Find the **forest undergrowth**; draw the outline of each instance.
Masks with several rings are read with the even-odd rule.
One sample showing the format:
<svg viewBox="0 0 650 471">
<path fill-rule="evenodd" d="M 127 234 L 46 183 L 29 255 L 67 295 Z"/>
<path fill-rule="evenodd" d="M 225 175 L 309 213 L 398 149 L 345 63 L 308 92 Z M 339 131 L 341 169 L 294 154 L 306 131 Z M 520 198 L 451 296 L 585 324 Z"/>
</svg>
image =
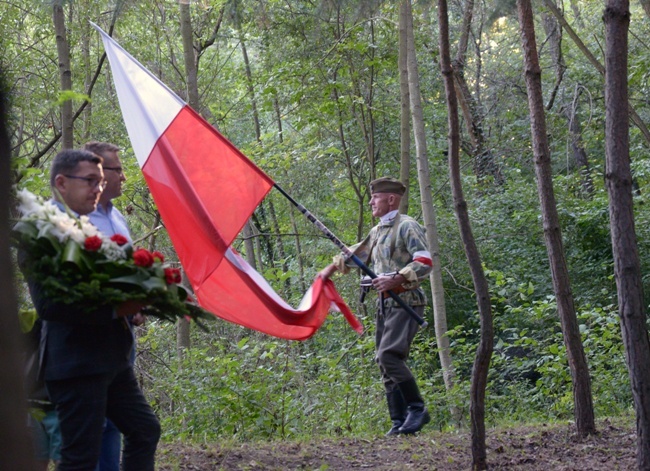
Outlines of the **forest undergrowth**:
<svg viewBox="0 0 650 471">
<path fill-rule="evenodd" d="M 452 431 L 444 433 L 426 430 L 416 436 L 391 438 L 377 437 L 315 438 L 300 440 L 252 442 L 245 443 L 221 442 L 190 444 L 177 441 L 164 443 L 159 449 L 158 462 L 160 471 L 201 470 L 245 470 L 249 471 L 294 470 L 321 470 L 340 471 L 353 469 L 390 470 L 423 470 L 450 471 L 471 469 L 470 436 L 468 430 Z M 614 419 L 599 420 L 597 434 L 587 437 L 579 437 L 570 423 L 522 425 L 489 429 L 487 433 L 487 457 L 489 470 L 554 470 L 561 471 L 594 470 L 622 470 L 635 469 L 635 441 L 634 418 L 630 415 Z"/>
</svg>

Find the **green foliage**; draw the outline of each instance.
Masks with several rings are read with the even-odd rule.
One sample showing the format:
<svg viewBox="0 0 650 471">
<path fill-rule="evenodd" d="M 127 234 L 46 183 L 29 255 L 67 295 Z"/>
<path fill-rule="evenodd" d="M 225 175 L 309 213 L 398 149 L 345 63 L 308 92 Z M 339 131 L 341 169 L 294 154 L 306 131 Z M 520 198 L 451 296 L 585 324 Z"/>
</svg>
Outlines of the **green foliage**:
<svg viewBox="0 0 650 471">
<path fill-rule="evenodd" d="M 330 351 L 330 356 L 314 354 L 315 339 L 304 344 L 275 340 L 256 335 L 243 337 L 235 344 L 224 338 L 211 340 L 207 346 L 187 349 L 180 361 L 168 357 L 166 345 L 171 329 L 153 322 L 139 342 L 154 348 L 141 354 L 138 364 L 167 356 L 163 364 L 147 366 L 147 371 L 157 379 L 148 386 L 150 397 L 162 420 L 164 433 L 170 438 L 198 438 L 213 440 L 224 435 L 239 439 L 280 438 L 314 435 L 360 434 L 377 431 L 372 425 L 378 422 L 378 386 L 375 373 L 364 367 L 363 362 L 372 361 L 373 342 L 370 336 L 348 339 L 348 343 Z M 324 336 L 337 329 L 329 322 L 324 328 Z"/>
<path fill-rule="evenodd" d="M 571 377 L 554 297 L 550 295 L 543 299 L 532 299 L 536 288 L 530 283 L 518 283 L 503 273 L 487 270 L 492 285 L 495 333 L 494 353 L 491 361 L 486 402 L 486 411 L 491 422 L 570 419 L 574 416 Z M 632 401 L 617 313 L 614 305 L 600 306 L 586 305 L 578 308 L 578 320 L 592 380 L 592 390 L 596 415 L 615 415 L 623 413 L 631 407 Z M 461 386 L 469 381 L 478 329 L 459 326 L 450 333 L 453 357 L 456 363 Z"/>
<path fill-rule="evenodd" d="M 190 3 L 198 68 L 201 114 L 348 245 L 360 240 L 373 224 L 367 208 L 367 182 L 375 175 L 399 174 L 400 89 L 397 62 L 399 2 L 205 1 Z M 487 395 L 488 422 L 570 419 L 572 414 L 571 380 L 555 305 L 537 193 L 518 25 L 510 2 L 477 3 L 464 72 L 475 98 L 486 149 L 495 157 L 506 182 L 502 185 L 475 174 L 471 142 L 463 120 L 461 161 L 464 189 L 476 241 L 490 280 L 495 324 L 495 342 Z M 165 437 L 193 440 L 246 439 L 383 433 L 389 424 L 373 353 L 371 302 L 359 306 L 355 275 L 334 278 L 343 296 L 364 321 L 368 333 L 358 339 L 336 315 L 307 343 L 290 343 L 268 338 L 220 321 L 210 326 L 210 333 L 193 332 L 192 346 L 179 360 L 173 326 L 151 321 L 139 341 L 138 367 L 145 389 L 162 419 Z M 187 96 L 177 2 L 71 2 L 66 5 L 66 26 L 71 49 L 73 92 L 59 94 L 58 63 L 50 7 L 42 2 L 0 2 L 0 61 L 11 90 L 13 165 L 20 186 L 44 197 L 50 196 L 48 169 L 51 158 L 59 149 L 60 120 L 57 102 L 71 98 L 76 108 L 90 101 L 75 122 L 76 146 L 90 139 L 117 143 L 128 179 L 115 205 L 126 215 L 136 243 L 162 252 L 169 262 L 178 259 L 139 168 L 124 127 L 108 64 L 99 67 L 103 49 L 87 20 L 108 28 L 115 17 L 114 35 L 119 43 L 181 97 Z M 545 101 L 555 92 L 555 102 L 546 112 L 554 175 L 555 193 L 568 266 L 593 384 L 596 414 L 617 414 L 631 405 L 616 309 L 604 164 L 604 104 L 601 77 L 566 36 L 561 45 L 567 71 L 558 86 L 548 41 L 542 41 L 541 15 L 536 17 Z M 448 182 L 447 117 L 436 42 L 437 24 L 429 2 L 413 3 L 416 48 L 431 173 L 430 187 L 436 208 L 446 306 L 456 376 L 454 389 L 445 392 L 432 328 L 419 334 L 413 346 L 411 361 L 438 430 L 468 425 L 470 377 L 480 331 L 473 286 L 459 234 Z M 307 285 L 337 251 L 330 241 L 274 191 L 253 217 L 260 240 L 261 273 L 289 303 L 297 306 Z M 646 191 L 650 173 L 649 147 L 637 129 L 631 127 L 630 144 L 635 182 L 635 227 L 645 288 L 650 288 L 650 219 Z M 632 5 L 629 75 L 631 101 L 644 121 L 649 122 L 648 53 L 645 42 L 650 26 L 639 5 Z M 596 2 L 580 2 L 563 12 L 591 52 L 600 52 L 603 43 L 602 6 Z M 566 110 L 575 108 L 594 190 L 588 194 L 571 150 Z M 421 219 L 416 165 L 411 163 L 410 215 Z M 452 51 L 459 37 L 463 3 L 450 5 Z M 242 40 L 248 51 L 250 78 L 242 54 Z M 28 307 L 28 294 L 21 284 L 21 305 Z M 259 140 L 255 129 L 254 108 L 259 122 Z M 92 92 L 86 86 L 97 75 Z M 432 324 L 432 306 L 425 313 Z"/>
</svg>

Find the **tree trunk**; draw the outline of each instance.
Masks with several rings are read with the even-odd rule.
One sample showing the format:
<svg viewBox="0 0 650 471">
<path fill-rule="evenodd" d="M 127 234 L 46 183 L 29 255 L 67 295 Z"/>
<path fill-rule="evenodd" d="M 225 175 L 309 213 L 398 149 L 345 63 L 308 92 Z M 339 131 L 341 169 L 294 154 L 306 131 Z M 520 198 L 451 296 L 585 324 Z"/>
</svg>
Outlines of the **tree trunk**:
<svg viewBox="0 0 650 471">
<path fill-rule="evenodd" d="M 456 99 L 456 89 L 449 51 L 449 23 L 446 0 L 438 0 L 438 22 L 440 30 L 440 66 L 445 85 L 447 101 L 449 136 L 449 175 L 459 229 L 472 275 L 478 308 L 481 319 L 481 334 L 472 369 L 472 383 L 470 389 L 470 411 L 472 427 L 472 468 L 476 470 L 487 469 L 487 452 L 485 444 L 485 390 L 487 385 L 488 371 L 494 343 L 494 331 L 492 323 L 492 309 L 489 289 L 472 229 L 461 182 L 460 167 L 460 134 L 458 120 L 458 103 Z"/>
<path fill-rule="evenodd" d="M 55 29 L 61 92 L 72 91 L 72 83 L 69 45 L 67 41 L 64 12 L 61 0 L 53 1 L 53 20 Z M 61 122 L 62 144 L 62 149 L 70 149 L 74 147 L 73 136 L 73 125 L 72 100 L 68 98 L 63 101 L 61 105 Z"/>
<path fill-rule="evenodd" d="M 0 385 L 2 385 L 2 396 L 0 400 L 0 441 L 2 448 L 0 455 L 0 470 L 36 470 L 28 431 L 26 426 L 28 414 L 24 384 L 23 358 L 16 297 L 14 289 L 14 278 L 10 239 L 9 207 L 11 200 L 11 146 L 7 129 L 5 105 L 9 102 L 3 91 L 6 89 L 0 72 L 0 128 L 0 300 L 0 359 Z"/>
<path fill-rule="evenodd" d="M 490 175 L 497 186 L 503 184 L 504 180 L 501 170 L 491 150 L 486 148 L 481 116 L 479 104 L 471 93 L 464 74 L 464 69 L 473 15 L 474 0 L 468 0 L 465 5 L 462 28 L 456 57 L 452 64 L 455 82 L 457 100 L 461 106 L 467 131 L 472 144 L 471 156 L 474 161 L 474 173 L 479 181 L 483 180 Z"/>
<path fill-rule="evenodd" d="M 629 148 L 628 107 L 627 63 L 628 49 L 627 39 L 630 17 L 628 0 L 607 0 L 604 15 L 606 38 L 606 61 L 605 90 L 606 112 L 606 185 L 609 196 L 609 212 L 620 320 L 636 413 L 637 439 L 637 465 L 639 470 L 650 470 L 650 343 L 648 335 L 640 265 L 635 230 Z"/>
<path fill-rule="evenodd" d="M 92 71 L 90 53 L 90 39 L 92 37 L 92 27 L 89 21 L 89 14 L 91 6 L 91 1 L 83 1 L 83 10 L 84 14 L 81 22 L 82 36 L 81 40 L 82 44 L 81 48 L 83 65 L 85 73 L 84 76 L 84 90 L 90 89 L 92 82 Z M 92 103 L 88 103 L 83 113 L 83 128 L 81 141 L 84 142 L 91 140 L 92 110 Z"/>
<path fill-rule="evenodd" d="M 180 26 L 185 72 L 187 101 L 191 108 L 198 111 L 200 106 L 198 87 L 198 70 L 197 59 L 194 48 L 193 33 L 193 29 L 191 21 L 190 3 L 183 0 L 179 0 Z M 176 342 L 178 358 L 182 359 L 186 350 L 190 348 L 191 344 L 190 331 L 190 323 L 183 319 L 179 319 L 176 326 Z M 190 282 L 187 280 L 183 270 L 183 284 L 191 290 Z"/>
<path fill-rule="evenodd" d="M 568 360 L 573 382 L 574 412 L 577 430 L 580 436 L 595 433 L 595 426 L 589 372 L 583 348 L 572 295 L 564 251 L 552 180 L 550 150 L 548 145 L 542 92 L 541 73 L 537 53 L 532 10 L 530 0 L 517 0 L 517 5 L 525 68 L 525 74 L 530 112 L 532 142 L 537 180 L 538 192 L 542 214 L 545 241 L 551 269 L 553 284 Z"/>
<path fill-rule="evenodd" d="M 577 112 L 578 106 L 578 101 L 580 94 L 580 86 L 576 86 L 572 106 L 566 108 L 564 112 L 569 122 L 569 129 L 570 143 L 575 163 L 581 173 L 583 192 L 588 197 L 592 197 L 594 190 L 594 185 L 587 153 L 584 147 L 582 139 L 582 134 L 579 117 Z"/>
<path fill-rule="evenodd" d="M 369 48 L 371 56 L 368 61 L 368 65 L 360 64 L 356 56 L 347 54 L 348 75 L 353 93 L 348 93 L 349 109 L 359 125 L 365 146 L 365 151 L 369 168 L 369 177 L 370 181 L 377 178 L 376 170 L 377 164 L 376 159 L 375 126 L 373 109 L 374 103 L 374 87 L 375 77 L 374 58 L 376 48 Z M 335 40 L 339 42 L 343 41 L 348 33 L 345 28 L 345 17 L 339 4 L 337 8 L 337 26 L 334 32 Z M 374 43 L 374 22 L 372 18 L 367 21 L 371 36 L 370 42 Z M 365 88 L 361 82 L 365 76 L 366 80 Z M 361 234 L 365 233 L 365 228 L 361 229 Z"/>
<path fill-rule="evenodd" d="M 255 254 L 254 235 L 252 227 L 252 222 L 249 218 L 249 221 L 244 225 L 243 229 L 243 233 L 245 252 L 245 256 L 247 261 L 253 269 L 257 270 L 256 256 Z"/>
<path fill-rule="evenodd" d="M 183 318 L 180 318 L 177 322 L 177 336 L 176 340 L 177 354 L 178 358 L 182 360 L 185 356 L 185 351 L 189 349 L 191 345 L 190 336 L 190 322 Z"/>
<path fill-rule="evenodd" d="M 650 0 L 640 0 L 640 2 L 647 16 L 650 18 Z"/>
<path fill-rule="evenodd" d="M 193 30 L 191 20 L 190 3 L 185 0 L 179 0 L 180 18 L 180 28 L 183 47 L 183 53 L 186 78 L 186 89 L 188 104 L 195 110 L 199 110 L 198 74 L 196 57 L 193 40 Z"/>
<path fill-rule="evenodd" d="M 357 233 L 356 240 L 359 241 L 364 237 L 365 229 L 364 219 L 365 209 L 365 191 L 361 191 L 363 186 L 360 181 L 360 177 L 358 169 L 353 164 L 348 147 L 344 126 L 344 121 L 342 105 L 338 91 L 335 86 L 332 91 L 332 99 L 337 107 L 337 128 L 340 142 L 345 162 L 348 175 L 348 179 L 357 199 Z M 333 80 L 337 81 L 337 71 L 333 71 Z M 372 176 L 375 171 L 371 171 Z"/>
<path fill-rule="evenodd" d="M 460 170 L 460 141 L 459 122 L 454 73 L 451 63 L 449 39 L 448 9 L 446 0 L 438 0 L 440 63 L 445 86 L 448 112 L 449 142 L 448 156 L 450 171 L 450 181 L 459 228 L 469 266 L 471 271 L 481 323 L 481 333 L 472 372 L 472 380 L 470 392 L 470 406 L 472 441 L 472 466 L 474 470 L 487 470 L 487 457 L 485 431 L 485 396 L 489 365 L 493 349 L 493 326 L 490 295 L 487 281 L 482 267 L 481 258 L 473 234 L 466 202 L 463 194 Z"/>
<path fill-rule="evenodd" d="M 280 232 L 280 228 L 273 203 L 269 199 L 269 210 L 271 217 L 274 230 L 277 235 L 276 242 L 278 249 L 278 253 L 282 261 L 282 266 L 285 274 L 288 270 L 288 263 L 283 241 L 282 236 Z M 278 129 L 278 140 L 281 145 L 283 142 L 283 131 L 280 107 L 278 100 L 277 95 L 274 95 L 273 103 Z M 285 281 L 285 286 L 286 290 L 285 297 L 289 297 L 291 294 L 291 280 L 289 276 Z M 296 247 L 299 248 L 299 242 Z"/>
<path fill-rule="evenodd" d="M 307 288 L 305 282 L 305 278 L 303 256 L 300 236 L 297 225 L 295 215 L 295 208 L 291 204 L 289 210 L 289 215 L 293 232 L 295 237 L 296 255 L 298 266 L 301 292 L 306 292 Z"/>
<path fill-rule="evenodd" d="M 189 349 L 191 345 L 190 332 L 190 322 L 183 318 L 179 318 L 176 327 L 176 338 L 177 356 L 181 361 L 185 355 L 185 351 Z M 191 290 L 191 286 L 184 270 L 181 270 L 182 278 L 182 283 L 187 289 Z"/>
<path fill-rule="evenodd" d="M 243 32 L 241 29 L 241 20 L 239 14 L 239 8 L 238 1 L 234 1 L 233 10 L 235 26 L 237 30 L 245 68 L 247 89 L 250 97 L 253 115 L 254 127 L 257 142 L 261 142 L 261 132 L 258 109 L 257 108 L 256 98 L 251 68 Z"/>
<path fill-rule="evenodd" d="M 453 387 L 454 374 L 447 333 L 446 309 L 444 295 L 435 209 L 433 205 L 431 183 L 427 153 L 427 148 L 417 61 L 415 54 L 412 13 L 410 0 L 406 2 L 408 65 L 408 73 L 410 100 L 416 151 L 419 184 L 422 210 L 428 245 L 432 257 L 433 267 L 430 278 L 434 316 L 435 331 L 445 386 L 448 391 Z"/>
<path fill-rule="evenodd" d="M 255 87 L 253 81 L 253 74 L 244 38 L 244 34 L 241 29 L 241 19 L 239 15 L 239 2 L 235 1 L 233 5 L 233 15 L 235 26 L 239 35 L 239 44 L 241 48 L 242 57 L 244 61 L 244 70 L 246 73 L 246 86 L 251 102 L 251 107 L 253 111 L 253 128 L 255 131 L 255 139 L 259 144 L 262 139 L 262 133 L 260 125 L 260 118 L 257 109 L 257 101 L 255 97 Z M 261 248 L 261 244 L 259 238 L 259 234 L 255 234 L 253 221 L 250 218 L 244 229 L 244 235 L 246 242 L 246 258 L 251 266 L 257 270 L 258 264 L 260 270 L 262 269 Z M 257 259 L 259 263 L 255 263 L 255 252 L 253 243 L 257 248 Z M 255 242 L 251 239 L 256 236 Z"/>
<path fill-rule="evenodd" d="M 549 51 L 554 65 L 556 81 L 545 110 L 551 110 L 552 108 L 566 70 L 566 66 L 564 62 L 561 46 L 562 42 L 562 29 L 555 17 L 544 12 L 542 15 L 544 29 L 547 35 L 547 40 L 549 47 Z"/>
<path fill-rule="evenodd" d="M 280 259 L 283 273 L 287 273 L 288 269 L 287 258 L 278 220 L 272 200 L 268 197 L 269 216 L 270 214 L 272 228 L 276 235 L 275 248 L 277 255 Z M 285 288 L 284 297 L 290 297 L 291 293 L 291 285 L 289 277 L 284 281 Z"/>
<path fill-rule="evenodd" d="M 264 268 L 262 255 L 263 251 L 262 242 L 264 242 L 264 247 L 266 248 L 267 258 L 271 264 L 273 261 L 273 256 L 271 246 L 267 236 L 262 237 L 262 233 L 261 228 L 263 227 L 260 223 L 260 218 L 254 212 L 253 215 L 249 222 L 252 232 L 253 238 L 255 245 L 257 265 L 260 271 Z M 258 213 L 263 214 L 263 205 L 259 205 L 260 212 Z M 263 219 L 266 222 L 265 216 Z"/>
<path fill-rule="evenodd" d="M 406 3 L 411 0 L 402 0 L 399 17 L 399 51 L 398 64 L 400 83 L 400 121 L 400 180 L 406 187 L 406 191 L 400 202 L 399 212 L 403 214 L 408 214 L 410 188 L 410 149 L 411 145 L 410 112 L 410 102 L 408 78 L 407 57 L 407 8 Z"/>
</svg>

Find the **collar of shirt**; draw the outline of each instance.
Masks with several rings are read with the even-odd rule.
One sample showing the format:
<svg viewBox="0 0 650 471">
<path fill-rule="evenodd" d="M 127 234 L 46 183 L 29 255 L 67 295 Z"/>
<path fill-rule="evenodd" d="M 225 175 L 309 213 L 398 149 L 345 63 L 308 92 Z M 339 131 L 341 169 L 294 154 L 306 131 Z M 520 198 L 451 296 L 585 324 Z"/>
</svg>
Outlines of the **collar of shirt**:
<svg viewBox="0 0 650 471">
<path fill-rule="evenodd" d="M 110 213 L 113 207 L 113 204 L 109 201 L 106 205 L 106 207 L 105 207 L 100 203 L 97 204 L 96 211 L 100 212 L 107 215 Z"/>
<path fill-rule="evenodd" d="M 113 204 L 110 202 L 104 207 L 98 203 L 96 210 L 89 214 L 90 222 L 96 227 L 105 235 L 109 237 L 115 234 L 120 234 L 126 237 L 131 243 L 132 241 L 127 223 L 123 215 L 115 208 Z"/>
<path fill-rule="evenodd" d="M 64 204 L 57 200 L 53 198 L 50 201 L 58 207 L 61 211 L 66 212 L 66 207 Z M 79 214 L 74 211 L 73 210 L 68 208 L 75 216 L 79 217 Z"/>
<path fill-rule="evenodd" d="M 398 210 L 393 210 L 384 215 L 380 217 L 381 225 L 390 225 L 393 221 L 398 213 Z"/>
</svg>

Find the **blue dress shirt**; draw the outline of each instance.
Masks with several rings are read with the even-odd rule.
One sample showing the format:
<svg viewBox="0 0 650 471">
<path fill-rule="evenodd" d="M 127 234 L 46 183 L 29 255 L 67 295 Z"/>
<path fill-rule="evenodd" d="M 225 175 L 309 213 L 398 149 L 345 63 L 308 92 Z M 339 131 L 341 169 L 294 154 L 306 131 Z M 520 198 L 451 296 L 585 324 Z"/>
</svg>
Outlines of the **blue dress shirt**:
<svg viewBox="0 0 650 471">
<path fill-rule="evenodd" d="M 88 215 L 91 222 L 96 227 L 104 234 L 110 237 L 115 234 L 119 234 L 122 235 L 128 239 L 129 243 L 133 243 L 131 237 L 125 218 L 113 204 L 109 202 L 105 209 L 101 204 L 98 204 L 96 210 Z"/>
</svg>

